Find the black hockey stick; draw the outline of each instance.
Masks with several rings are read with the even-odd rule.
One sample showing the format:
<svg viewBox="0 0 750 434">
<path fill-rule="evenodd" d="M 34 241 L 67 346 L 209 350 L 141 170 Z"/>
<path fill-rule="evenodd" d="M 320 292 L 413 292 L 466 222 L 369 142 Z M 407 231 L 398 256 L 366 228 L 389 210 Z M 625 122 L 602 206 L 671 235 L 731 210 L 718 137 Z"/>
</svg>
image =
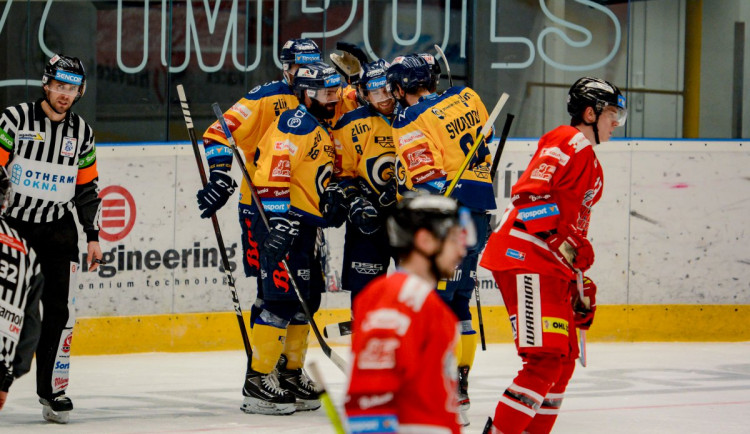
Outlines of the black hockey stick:
<svg viewBox="0 0 750 434">
<path fill-rule="evenodd" d="M 218 104 L 214 103 L 212 107 L 214 113 L 221 126 L 224 133 L 242 172 L 244 178 L 251 192 L 252 197 L 261 218 L 266 228 L 270 231 L 271 227 L 256 189 L 250 178 L 242 156 L 230 131 L 223 116 L 223 113 Z M 307 303 L 304 299 L 286 259 L 282 259 L 282 263 L 289 275 L 289 279 L 314 333 L 323 351 L 342 372 L 347 373 L 346 362 L 336 353 L 332 349 L 323 338 L 317 326 Z"/>
<path fill-rule="evenodd" d="M 474 289 L 475 297 L 477 308 L 477 316 L 480 334 L 480 339 L 481 343 L 482 351 L 486 351 L 487 347 L 486 348 L 486 343 L 484 327 L 483 323 L 482 310 L 481 306 L 478 279 L 475 279 L 475 285 Z"/>
<path fill-rule="evenodd" d="M 252 350 L 243 318 L 237 291 L 235 285 L 235 281 L 229 267 L 229 262 L 219 224 L 215 213 L 211 219 L 222 262 L 230 289 L 234 309 L 236 314 L 246 353 L 248 357 L 248 361 L 252 360 Z M 202 184 L 205 187 L 207 183 L 207 179 L 196 137 L 187 99 L 183 86 L 181 84 L 176 86 L 189 136 L 191 141 Z"/>
<path fill-rule="evenodd" d="M 496 177 L 496 173 L 503 150 L 514 118 L 514 114 L 508 114 L 506 117 L 506 121 L 504 125 L 495 155 L 492 164 L 490 172 L 491 179 L 493 182 L 493 184 Z"/>
<path fill-rule="evenodd" d="M 435 43 L 434 47 L 436 50 L 439 56 L 442 58 L 445 65 L 450 87 L 453 87 L 453 82 L 449 63 L 443 51 L 439 45 Z"/>
</svg>

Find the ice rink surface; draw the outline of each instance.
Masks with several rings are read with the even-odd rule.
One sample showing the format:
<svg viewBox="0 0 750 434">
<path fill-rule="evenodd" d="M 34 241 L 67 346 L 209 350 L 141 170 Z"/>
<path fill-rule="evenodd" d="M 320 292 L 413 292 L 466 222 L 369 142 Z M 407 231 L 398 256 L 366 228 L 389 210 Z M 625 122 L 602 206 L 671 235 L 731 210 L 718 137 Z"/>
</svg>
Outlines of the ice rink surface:
<svg viewBox="0 0 750 434">
<path fill-rule="evenodd" d="M 266 416 L 245 414 L 239 410 L 245 362 L 243 351 L 228 352 L 156 353 L 109 356 L 80 356 L 72 358 L 70 396 L 76 405 L 68 425 L 52 425 L 43 421 L 34 391 L 34 371 L 13 384 L 6 407 L 0 412 L 0 433 L 175 433 L 211 432 L 230 433 L 333 433 L 324 411 L 298 413 L 290 416 Z M 576 370 L 555 428 L 554 433 L 750 433 L 750 342 L 733 343 L 589 343 L 589 367 Z M 470 377 L 471 423 L 464 433 L 480 433 L 498 398 L 521 365 L 511 344 L 494 344 L 484 353 L 480 348 Z M 310 350 L 308 361 L 316 361 L 323 373 L 334 401 L 340 406 L 346 378 L 323 354 L 317 346 Z M 348 346 L 336 346 L 334 350 L 348 360 Z"/>
</svg>

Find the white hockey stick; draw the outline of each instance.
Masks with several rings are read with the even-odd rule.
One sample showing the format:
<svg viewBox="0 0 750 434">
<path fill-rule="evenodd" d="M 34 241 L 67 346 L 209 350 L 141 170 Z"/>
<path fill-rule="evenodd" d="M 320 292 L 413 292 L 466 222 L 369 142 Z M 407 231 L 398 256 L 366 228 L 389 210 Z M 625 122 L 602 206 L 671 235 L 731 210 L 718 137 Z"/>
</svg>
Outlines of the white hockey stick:
<svg viewBox="0 0 750 434">
<path fill-rule="evenodd" d="M 439 45 L 435 44 L 434 47 L 436 50 L 439 56 L 442 58 L 445 65 L 450 87 L 453 87 L 453 83 L 452 76 L 449 63 L 443 51 Z"/>
<path fill-rule="evenodd" d="M 580 353 L 579 357 L 579 361 L 583 368 L 587 366 L 586 341 L 586 330 L 581 329 L 579 332 L 579 348 Z M 579 270 L 575 268 L 576 274 L 576 280 L 577 288 L 581 302 L 583 302 L 584 298 L 583 277 L 583 273 Z"/>
</svg>

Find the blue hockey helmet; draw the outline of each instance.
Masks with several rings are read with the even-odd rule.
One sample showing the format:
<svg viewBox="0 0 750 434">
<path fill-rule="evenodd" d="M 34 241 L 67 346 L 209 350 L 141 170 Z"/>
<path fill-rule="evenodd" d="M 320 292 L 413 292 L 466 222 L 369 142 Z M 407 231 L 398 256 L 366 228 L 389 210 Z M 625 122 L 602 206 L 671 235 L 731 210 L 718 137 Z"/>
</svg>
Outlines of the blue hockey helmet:
<svg viewBox="0 0 750 434">
<path fill-rule="evenodd" d="M 394 59 L 387 71 L 387 75 L 386 79 L 391 91 L 395 90 L 395 85 L 401 87 L 405 92 L 409 93 L 415 91 L 421 87 L 430 90 L 432 81 L 430 65 L 419 54 L 410 54 L 403 56 L 399 56 Z"/>
<path fill-rule="evenodd" d="M 321 61 L 321 52 L 317 44 L 312 39 L 306 38 L 302 38 L 300 39 L 292 39 L 288 41 L 282 46 L 280 54 L 280 60 L 283 66 L 284 71 L 290 69 L 291 65 L 298 64 L 308 64 Z"/>
</svg>

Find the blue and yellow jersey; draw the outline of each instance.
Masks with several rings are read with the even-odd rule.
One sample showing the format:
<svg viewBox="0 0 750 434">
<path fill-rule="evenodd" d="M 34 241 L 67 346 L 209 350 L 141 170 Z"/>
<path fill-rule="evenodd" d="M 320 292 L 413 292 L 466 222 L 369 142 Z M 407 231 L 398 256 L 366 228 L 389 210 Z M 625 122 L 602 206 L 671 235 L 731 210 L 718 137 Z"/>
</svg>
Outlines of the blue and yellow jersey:
<svg viewBox="0 0 750 434">
<path fill-rule="evenodd" d="M 274 81 L 260 86 L 256 86 L 224 113 L 224 117 L 231 131 L 239 149 L 243 152 L 249 175 L 254 178 L 256 151 L 260 140 L 277 117 L 285 111 L 296 107 L 299 103 L 288 84 L 284 81 Z M 230 170 L 232 163 L 232 153 L 221 127 L 217 120 L 205 132 L 203 136 L 204 147 L 210 170 Z M 243 178 L 241 187 L 240 202 L 244 204 L 251 204 L 251 198 L 250 191 Z"/>
<path fill-rule="evenodd" d="M 455 86 L 440 95 L 432 94 L 422 98 L 420 102 L 402 111 L 393 123 L 393 137 L 398 157 L 398 173 L 400 180 L 408 188 L 424 188 L 434 191 L 439 191 L 453 179 L 488 117 L 487 110 L 477 94 L 471 88 Z M 465 206 L 480 210 L 496 209 L 495 198 L 490 177 L 491 157 L 487 144 L 483 143 L 458 182 L 452 196 Z"/>
<path fill-rule="evenodd" d="M 348 179 L 360 178 L 366 181 L 373 190 L 378 194 L 382 193 L 387 183 L 395 181 L 394 165 L 396 157 L 390 121 L 384 116 L 368 106 L 362 106 L 345 114 L 336 125 L 332 132 L 336 153 L 335 174 L 337 178 Z"/>
<path fill-rule="evenodd" d="M 327 185 L 333 172 L 334 148 L 328 131 L 315 117 L 308 113 L 304 106 L 300 105 L 295 109 L 282 113 L 270 127 L 258 145 L 257 167 L 253 180 L 265 211 L 283 214 L 288 212 L 291 216 L 308 224 L 321 226 L 325 224 L 319 209 L 320 197 Z"/>
</svg>

